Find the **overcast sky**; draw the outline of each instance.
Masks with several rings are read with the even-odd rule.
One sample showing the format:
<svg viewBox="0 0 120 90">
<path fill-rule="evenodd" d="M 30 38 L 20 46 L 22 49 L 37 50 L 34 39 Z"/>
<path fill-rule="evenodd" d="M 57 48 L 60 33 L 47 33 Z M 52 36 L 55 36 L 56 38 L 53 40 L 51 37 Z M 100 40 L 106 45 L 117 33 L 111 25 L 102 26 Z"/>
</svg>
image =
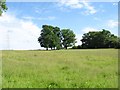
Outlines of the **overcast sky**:
<svg viewBox="0 0 120 90">
<path fill-rule="evenodd" d="M 41 48 L 37 40 L 40 34 L 41 29 L 42 25 L 46 24 L 55 26 L 59 26 L 61 29 L 66 28 L 68 28 L 74 31 L 76 35 L 77 41 L 76 45 L 80 45 L 81 44 L 80 39 L 81 39 L 83 34 L 88 32 L 91 31 L 98 31 L 104 29 L 110 30 L 112 34 L 118 35 L 118 3 L 112 2 L 79 2 L 79 0 L 59 0 L 59 2 L 12 2 L 7 2 L 8 9 L 7 12 L 3 13 L 3 14 L 0 18 L 0 49 L 39 49 Z"/>
</svg>

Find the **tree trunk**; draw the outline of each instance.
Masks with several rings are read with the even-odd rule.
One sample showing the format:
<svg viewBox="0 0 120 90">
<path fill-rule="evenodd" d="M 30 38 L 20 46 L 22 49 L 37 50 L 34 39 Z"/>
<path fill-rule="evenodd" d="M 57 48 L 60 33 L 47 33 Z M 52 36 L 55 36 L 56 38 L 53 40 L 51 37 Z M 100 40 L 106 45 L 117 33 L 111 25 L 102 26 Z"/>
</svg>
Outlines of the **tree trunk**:
<svg viewBox="0 0 120 90">
<path fill-rule="evenodd" d="M 65 46 L 65 49 L 67 49 L 67 46 Z"/>
<path fill-rule="evenodd" d="M 48 50 L 48 48 L 45 49 Z"/>
</svg>

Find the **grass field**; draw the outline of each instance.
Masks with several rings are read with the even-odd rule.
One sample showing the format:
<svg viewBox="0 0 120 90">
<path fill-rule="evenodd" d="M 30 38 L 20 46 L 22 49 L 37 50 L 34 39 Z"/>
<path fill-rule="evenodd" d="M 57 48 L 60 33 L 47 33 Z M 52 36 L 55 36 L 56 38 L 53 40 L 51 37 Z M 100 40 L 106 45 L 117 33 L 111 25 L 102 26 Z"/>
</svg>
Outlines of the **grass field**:
<svg viewBox="0 0 120 90">
<path fill-rule="evenodd" d="M 2 52 L 3 58 L 2 62 L 3 64 L 3 83 L 2 87 L 5 88 L 54 88 L 117 88 L 118 86 L 118 50 L 116 49 L 93 49 L 95 50 L 90 49 L 88 50 L 83 49 L 81 50 L 69 50 L 49 51 L 11 51 L 4 51 Z"/>
</svg>

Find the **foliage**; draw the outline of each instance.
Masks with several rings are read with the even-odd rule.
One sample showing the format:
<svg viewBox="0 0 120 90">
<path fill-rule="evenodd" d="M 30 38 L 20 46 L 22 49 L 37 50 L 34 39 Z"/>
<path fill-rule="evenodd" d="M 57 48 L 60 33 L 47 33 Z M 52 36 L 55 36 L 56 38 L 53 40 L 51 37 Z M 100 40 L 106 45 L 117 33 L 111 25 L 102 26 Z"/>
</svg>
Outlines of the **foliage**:
<svg viewBox="0 0 120 90">
<path fill-rule="evenodd" d="M 3 11 L 6 11 L 8 9 L 6 5 L 6 0 L 0 0 L 0 17 L 2 15 Z"/>
<path fill-rule="evenodd" d="M 114 48 L 118 47 L 118 37 L 113 34 L 110 33 L 110 31 L 103 29 L 102 31 L 98 31 L 94 32 L 96 31 L 90 32 L 83 34 L 82 41 L 81 39 L 82 43 L 82 48 Z"/>
<path fill-rule="evenodd" d="M 74 32 L 68 29 L 65 29 L 61 31 L 59 27 L 54 27 L 50 25 L 44 25 L 42 26 L 43 30 L 42 28 L 40 36 L 38 39 L 39 43 L 40 43 L 41 47 L 45 47 L 47 51 L 48 49 L 49 48 L 54 49 L 52 48 L 57 49 L 61 49 L 62 47 L 62 43 L 63 45 L 67 50 L 68 45 L 69 46 L 72 46 L 75 42 L 75 34 L 73 33 Z"/>
<path fill-rule="evenodd" d="M 117 40 L 116 47 L 114 48 L 119 48 L 120 50 L 120 37 L 118 37 Z"/>
<path fill-rule="evenodd" d="M 75 41 L 75 39 L 76 41 L 74 32 L 69 29 L 63 29 L 61 30 L 62 36 L 62 43 L 65 49 L 66 48 L 67 50 L 67 47 L 71 47 L 72 46 L 76 43 Z"/>
<path fill-rule="evenodd" d="M 39 43 L 40 43 L 41 47 L 45 47 L 48 51 L 48 48 L 52 48 L 50 49 L 54 48 L 55 50 L 55 46 L 58 50 L 60 47 L 60 40 L 61 42 L 60 35 L 60 29 L 58 27 L 54 27 L 49 25 L 44 25 L 42 26 L 43 30 L 42 28 L 40 36 L 38 39 Z"/>
</svg>

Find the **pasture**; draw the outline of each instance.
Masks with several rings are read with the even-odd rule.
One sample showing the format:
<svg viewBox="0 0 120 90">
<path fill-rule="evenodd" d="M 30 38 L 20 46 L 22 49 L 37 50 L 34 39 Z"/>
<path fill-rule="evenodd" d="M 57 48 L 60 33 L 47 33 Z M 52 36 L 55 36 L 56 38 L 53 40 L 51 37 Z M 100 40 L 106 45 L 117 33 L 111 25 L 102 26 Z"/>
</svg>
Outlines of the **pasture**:
<svg viewBox="0 0 120 90">
<path fill-rule="evenodd" d="M 20 50 L 11 50 L 7 51 L 7 50 L 2 51 L 2 76 L 3 74 L 2 81 L 2 87 L 5 88 L 117 88 L 118 86 L 118 49 L 85 49 L 75 50 L 69 49 L 71 50 L 62 50 L 44 51 Z"/>
</svg>

